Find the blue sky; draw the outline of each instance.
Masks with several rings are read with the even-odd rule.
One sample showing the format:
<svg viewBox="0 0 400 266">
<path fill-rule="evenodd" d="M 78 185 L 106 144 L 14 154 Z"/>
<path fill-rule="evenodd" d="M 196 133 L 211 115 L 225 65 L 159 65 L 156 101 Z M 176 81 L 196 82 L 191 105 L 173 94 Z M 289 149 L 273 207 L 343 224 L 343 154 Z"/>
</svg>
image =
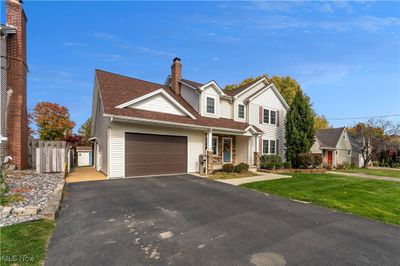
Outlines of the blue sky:
<svg viewBox="0 0 400 266">
<path fill-rule="evenodd" d="M 94 69 L 97 68 L 155 82 L 163 83 L 170 70 L 171 61 L 176 55 L 182 59 L 184 78 L 204 82 L 214 79 L 221 85 L 238 82 L 247 77 L 267 73 L 271 75 L 288 75 L 298 80 L 305 92 L 310 96 L 317 113 L 332 118 L 360 117 L 400 113 L 400 2 L 315 2 L 110 2 L 78 1 L 74 2 L 28 1 L 24 4 L 28 19 L 28 62 L 30 70 L 28 82 L 28 105 L 30 109 L 39 101 L 55 102 L 68 107 L 77 127 L 90 116 Z M 334 126 L 351 125 L 355 120 L 329 120 Z M 4 2 L 2 2 L 2 19 L 4 23 Z M 392 117 L 393 120 L 400 121 L 399 117 Z"/>
</svg>

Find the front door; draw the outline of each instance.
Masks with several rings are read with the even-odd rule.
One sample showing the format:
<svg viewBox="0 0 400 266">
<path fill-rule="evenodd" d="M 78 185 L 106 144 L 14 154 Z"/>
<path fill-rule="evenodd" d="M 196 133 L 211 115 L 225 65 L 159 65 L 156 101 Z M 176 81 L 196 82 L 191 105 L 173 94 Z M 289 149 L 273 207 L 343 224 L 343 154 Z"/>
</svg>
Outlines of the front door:
<svg viewBox="0 0 400 266">
<path fill-rule="evenodd" d="M 230 138 L 223 138 L 223 162 L 231 162 L 232 160 L 232 139 Z"/>
<path fill-rule="evenodd" d="M 328 165 L 332 165 L 332 151 L 328 151 Z"/>
</svg>

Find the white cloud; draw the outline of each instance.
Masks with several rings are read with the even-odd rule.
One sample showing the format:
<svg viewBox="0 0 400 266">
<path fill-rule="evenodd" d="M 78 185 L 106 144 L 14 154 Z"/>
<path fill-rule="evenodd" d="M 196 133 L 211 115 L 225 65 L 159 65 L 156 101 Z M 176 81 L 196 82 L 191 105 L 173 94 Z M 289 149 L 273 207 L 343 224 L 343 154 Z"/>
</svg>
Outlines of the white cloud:
<svg viewBox="0 0 400 266">
<path fill-rule="evenodd" d="M 86 43 L 78 42 L 69 41 L 65 41 L 62 45 L 63 46 L 84 46 L 88 45 Z"/>
<path fill-rule="evenodd" d="M 141 52 L 144 53 L 156 55 L 161 56 L 177 56 L 173 53 L 168 52 L 161 50 L 155 50 L 147 47 L 137 46 L 136 49 Z"/>
</svg>

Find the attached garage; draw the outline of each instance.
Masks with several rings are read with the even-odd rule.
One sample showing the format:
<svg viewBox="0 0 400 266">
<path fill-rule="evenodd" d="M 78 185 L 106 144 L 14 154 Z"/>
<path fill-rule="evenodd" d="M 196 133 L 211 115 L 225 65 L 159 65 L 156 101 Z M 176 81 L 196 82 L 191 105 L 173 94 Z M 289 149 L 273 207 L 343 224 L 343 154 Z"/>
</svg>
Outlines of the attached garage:
<svg viewBox="0 0 400 266">
<path fill-rule="evenodd" d="M 157 135 L 153 134 L 131 133 L 125 133 L 125 177 L 140 176 L 150 175 L 169 174 L 188 173 L 188 138 L 184 136 Z"/>
</svg>

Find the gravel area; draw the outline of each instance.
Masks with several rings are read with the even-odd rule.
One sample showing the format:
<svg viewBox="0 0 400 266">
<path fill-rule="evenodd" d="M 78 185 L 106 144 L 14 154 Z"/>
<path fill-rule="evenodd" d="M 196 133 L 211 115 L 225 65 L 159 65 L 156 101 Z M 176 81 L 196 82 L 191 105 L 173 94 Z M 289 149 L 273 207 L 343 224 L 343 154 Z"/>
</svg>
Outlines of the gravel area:
<svg viewBox="0 0 400 266">
<path fill-rule="evenodd" d="M 9 191 L 6 195 L 16 195 L 20 198 L 23 197 L 23 201 L 12 202 L 0 207 L 1 211 L 0 227 L 13 224 L 39 219 L 41 215 L 22 215 L 17 213 L 30 205 L 39 209 L 39 213 L 47 207 L 48 201 L 57 185 L 63 179 L 63 173 L 55 173 L 47 174 L 43 173 L 39 174 L 32 170 L 26 170 L 24 171 L 14 171 L 6 173 L 7 178 L 6 181 L 9 187 Z M 9 214 L 7 210 L 6 212 L 7 207 L 13 208 Z"/>
</svg>

